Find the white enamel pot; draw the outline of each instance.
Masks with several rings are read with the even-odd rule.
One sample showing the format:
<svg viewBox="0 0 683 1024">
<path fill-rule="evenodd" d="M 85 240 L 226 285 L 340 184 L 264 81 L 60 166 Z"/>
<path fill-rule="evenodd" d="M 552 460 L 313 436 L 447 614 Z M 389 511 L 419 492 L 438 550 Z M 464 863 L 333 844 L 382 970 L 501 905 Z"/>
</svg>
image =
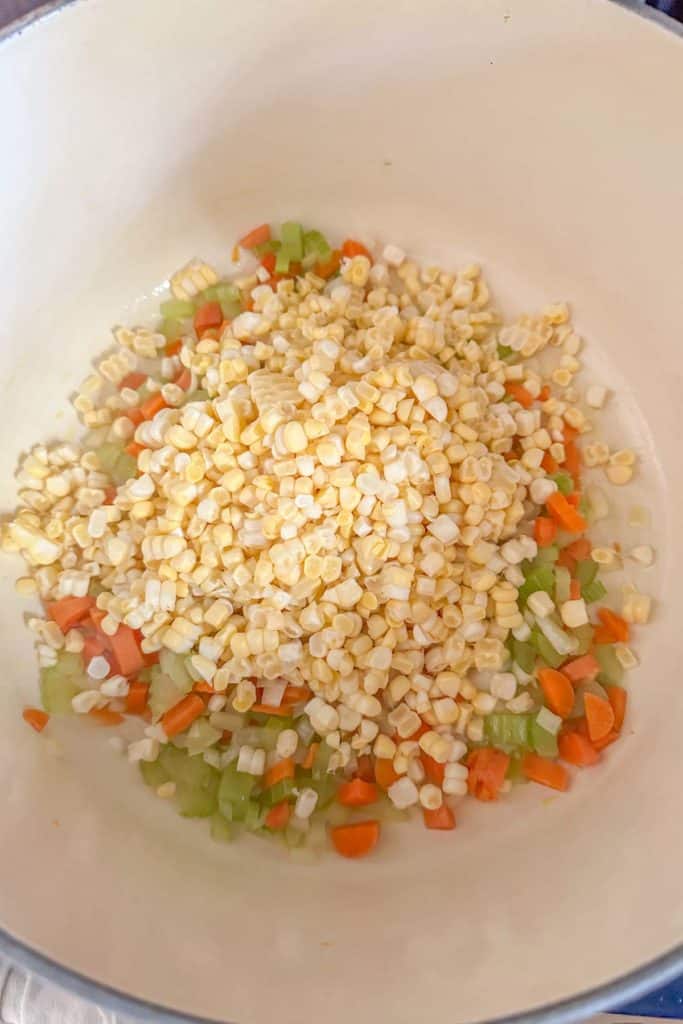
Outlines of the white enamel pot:
<svg viewBox="0 0 683 1024">
<path fill-rule="evenodd" d="M 672 26 L 606 0 L 345 0 L 247 0 L 76 0 L 4 39 L 0 47 L 0 249 L 0 398 L 4 437 L 0 458 L 1 508 L 11 510 L 18 454 L 41 437 L 74 436 L 67 401 L 93 357 L 107 347 L 110 325 L 134 317 L 137 303 L 193 254 L 225 263 L 234 238 L 257 222 L 295 217 L 330 233 L 388 240 L 442 265 L 480 260 L 503 308 L 514 313 L 547 300 L 570 299 L 595 372 L 614 394 L 608 432 L 637 446 L 643 469 L 625 500 L 649 506 L 658 561 L 647 584 L 656 601 L 652 624 L 639 632 L 640 668 L 632 674 L 629 735 L 556 800 L 528 785 L 494 807 L 464 802 L 455 834 L 394 827 L 376 857 L 356 863 L 328 857 L 315 867 L 293 863 L 263 843 L 211 844 L 204 823 L 183 821 L 145 789 L 97 731 L 74 722 L 53 723 L 62 756 L 21 723 L 21 707 L 36 700 L 37 669 L 22 605 L 12 587 L 19 564 L 4 556 L 0 571 L 0 639 L 4 663 L 0 700 L 0 772 L 4 793 L 0 834 L 0 949 L 71 989 L 111 1007 L 158 1022 L 173 1016 L 247 1024 L 370 1021 L 570 1020 L 652 987 L 683 968 L 681 623 L 683 619 L 682 456 L 683 41 Z"/>
</svg>

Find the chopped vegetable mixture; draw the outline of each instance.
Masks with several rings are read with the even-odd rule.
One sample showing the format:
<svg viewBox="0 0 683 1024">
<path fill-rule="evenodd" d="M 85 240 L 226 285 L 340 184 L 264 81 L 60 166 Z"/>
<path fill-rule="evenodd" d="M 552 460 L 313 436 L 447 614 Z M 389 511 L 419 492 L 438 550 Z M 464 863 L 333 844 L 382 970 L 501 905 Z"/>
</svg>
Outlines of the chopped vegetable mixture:
<svg viewBox="0 0 683 1024">
<path fill-rule="evenodd" d="M 593 766 L 622 732 L 627 703 L 622 674 L 637 661 L 629 646 L 633 625 L 648 622 L 651 598 L 627 585 L 618 612 L 609 607 L 601 573 L 617 566 L 652 564 L 652 548 L 595 547 L 588 528 L 608 511 L 603 489 L 585 486 L 585 469 L 596 469 L 613 485 L 626 485 L 634 473 L 635 455 L 592 439 L 592 417 L 608 396 L 600 385 L 577 389 L 581 344 L 561 303 L 505 325 L 490 304 L 489 291 L 476 265 L 454 272 L 416 265 L 392 244 L 378 258 L 358 240 L 333 248 L 321 233 L 288 221 L 276 239 L 267 224 L 245 234 L 232 254 L 241 275 L 223 279 L 206 263 L 194 261 L 174 275 L 156 327 L 113 330 L 117 348 L 84 383 L 74 404 L 88 430 L 81 444 L 37 445 L 19 468 L 20 508 L 1 534 L 4 550 L 23 554 L 29 570 L 16 589 L 43 602 L 44 616 L 28 622 L 37 637 L 43 710 L 26 707 L 23 719 L 39 733 L 50 729 L 50 716 L 74 713 L 128 733 L 127 754 L 159 797 L 174 800 L 182 816 L 210 818 L 212 836 L 229 841 L 243 831 L 283 837 L 289 847 L 331 845 L 344 857 L 362 857 L 377 847 L 384 823 L 418 809 L 427 829 L 453 831 L 460 797 L 494 801 L 524 779 L 564 792 L 571 783 L 571 769 Z"/>
</svg>

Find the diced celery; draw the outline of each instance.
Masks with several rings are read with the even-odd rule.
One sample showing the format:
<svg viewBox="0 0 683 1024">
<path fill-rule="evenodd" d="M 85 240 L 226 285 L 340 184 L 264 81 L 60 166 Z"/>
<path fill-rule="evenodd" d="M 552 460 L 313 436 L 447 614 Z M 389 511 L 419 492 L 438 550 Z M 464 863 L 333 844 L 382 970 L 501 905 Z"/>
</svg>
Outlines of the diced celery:
<svg viewBox="0 0 683 1024">
<path fill-rule="evenodd" d="M 572 477 L 568 474 L 564 472 L 558 472 L 550 478 L 556 483 L 560 493 L 566 496 L 572 493 L 574 489 L 574 485 Z"/>
<path fill-rule="evenodd" d="M 584 697 L 586 693 L 590 693 L 607 701 L 608 696 L 602 685 L 596 680 L 589 680 L 576 687 L 575 696 L 574 704 L 569 716 L 571 718 L 575 718 L 582 717 L 585 713 L 585 708 Z"/>
<path fill-rule="evenodd" d="M 578 644 L 575 654 L 580 655 L 588 653 L 592 646 L 593 641 L 594 629 L 591 624 L 587 624 L 573 629 L 572 633 Z"/>
<path fill-rule="evenodd" d="M 497 349 L 497 355 L 500 360 L 505 361 L 511 360 L 511 359 L 516 357 L 517 353 L 513 349 L 508 346 L 498 344 Z"/>
<path fill-rule="evenodd" d="M 189 755 L 201 754 L 208 750 L 220 740 L 222 735 L 222 731 L 213 727 L 206 718 L 199 718 L 193 722 L 187 734 L 185 745 Z"/>
<path fill-rule="evenodd" d="M 559 668 L 562 663 L 566 660 L 564 656 L 558 653 L 539 629 L 535 627 L 531 629 L 530 642 L 536 650 L 540 658 L 548 665 L 553 668 Z"/>
<path fill-rule="evenodd" d="M 181 337 L 187 333 L 186 323 L 181 320 L 173 318 L 165 318 L 162 322 L 159 331 L 166 337 L 167 341 L 174 341 Z"/>
<path fill-rule="evenodd" d="M 558 753 L 557 737 L 539 725 L 535 718 L 530 722 L 530 738 L 532 747 L 538 755 L 545 757 L 556 757 Z"/>
<path fill-rule="evenodd" d="M 281 232 L 282 250 L 288 250 L 290 261 L 300 262 L 304 254 L 304 240 L 302 227 L 300 223 L 287 221 L 282 223 Z"/>
<path fill-rule="evenodd" d="M 292 778 L 286 778 L 279 781 L 264 791 L 261 798 L 263 806 L 269 808 L 285 800 L 294 799 L 294 791 L 298 784 Z"/>
<path fill-rule="evenodd" d="M 180 685 L 162 670 L 160 666 L 153 666 L 150 678 L 150 686 L 148 703 L 154 719 L 159 719 L 165 712 L 178 703 L 192 689 L 192 682 L 188 675 L 186 683 Z"/>
<path fill-rule="evenodd" d="M 275 273 L 287 273 L 289 270 L 291 259 L 289 251 L 284 247 L 276 254 Z"/>
<path fill-rule="evenodd" d="M 45 711 L 52 714 L 68 714 L 72 712 L 71 699 L 84 688 L 88 687 L 88 680 L 84 672 L 81 655 L 60 651 L 56 664 L 42 669 L 40 682 L 41 700 Z"/>
<path fill-rule="evenodd" d="M 233 282 L 221 282 L 214 286 L 216 297 L 220 302 L 241 302 L 241 293 L 238 287 Z"/>
<path fill-rule="evenodd" d="M 173 746 L 165 745 L 159 755 L 159 762 L 171 780 L 176 783 L 176 797 L 181 815 L 189 817 L 208 817 L 216 811 L 220 774 L 203 760 L 202 756 L 191 756 Z"/>
<path fill-rule="evenodd" d="M 245 806 L 243 822 L 245 827 L 250 831 L 255 831 L 262 827 L 264 818 L 262 809 L 257 801 L 253 800 L 248 800 Z"/>
<path fill-rule="evenodd" d="M 536 661 L 537 653 L 532 644 L 513 638 L 512 645 L 512 655 L 515 662 L 521 667 L 523 671 L 529 674 L 533 673 Z"/>
<path fill-rule="evenodd" d="M 522 784 L 529 781 L 523 771 L 522 765 L 523 761 L 523 755 L 516 755 L 512 753 L 509 761 L 508 768 L 506 772 L 506 779 L 513 784 Z"/>
<path fill-rule="evenodd" d="M 330 258 L 331 252 L 331 247 L 322 233 L 316 230 L 311 230 L 304 233 L 303 240 L 305 257 L 314 256 L 317 260 L 324 261 Z"/>
<path fill-rule="evenodd" d="M 555 602 L 559 605 L 569 600 L 570 596 L 571 575 L 568 569 L 562 565 L 555 568 Z"/>
<path fill-rule="evenodd" d="M 256 785 L 256 778 L 252 775 L 242 772 L 238 772 L 233 762 L 224 769 L 218 790 L 218 802 L 221 813 L 229 820 L 243 820 L 252 793 Z"/>
<path fill-rule="evenodd" d="M 597 678 L 600 683 L 613 684 L 619 685 L 622 681 L 624 671 L 615 653 L 613 646 L 602 644 L 596 644 L 593 652 L 600 665 L 601 670 Z"/>
<path fill-rule="evenodd" d="M 554 569 L 548 564 L 539 564 L 534 562 L 527 575 L 524 583 L 519 589 L 518 600 L 524 605 L 531 594 L 538 591 L 545 591 L 551 596 L 554 590 L 555 580 Z"/>
<path fill-rule="evenodd" d="M 221 842 L 233 842 L 241 830 L 240 824 L 227 820 L 221 813 L 216 813 L 211 816 L 210 831 L 211 837 L 215 840 Z"/>
<path fill-rule="evenodd" d="M 321 742 L 316 752 L 313 762 L 312 771 L 312 775 L 314 779 L 320 779 L 326 774 L 332 752 L 332 748 L 328 744 Z"/>
<path fill-rule="evenodd" d="M 318 807 L 322 809 L 329 805 L 335 797 L 338 789 L 338 781 L 334 774 L 330 773 L 326 773 L 319 778 L 310 781 L 310 786 L 315 789 L 318 794 Z"/>
<path fill-rule="evenodd" d="M 221 300 L 221 309 L 224 319 L 231 321 L 241 314 L 242 308 L 241 302 L 236 300 Z"/>
<path fill-rule="evenodd" d="M 201 402 L 209 400 L 209 395 L 207 391 L 202 389 L 198 389 L 186 395 L 187 396 L 184 404 L 188 404 L 194 402 Z"/>
<path fill-rule="evenodd" d="M 293 719 L 289 717 L 281 717 L 269 716 L 262 727 L 268 730 L 272 730 L 277 733 L 281 732 L 288 729 L 293 729 L 294 725 Z"/>
<path fill-rule="evenodd" d="M 281 242 L 276 239 L 270 239 L 254 247 L 252 251 L 254 255 L 260 258 L 270 252 L 277 252 L 281 246 Z"/>
<path fill-rule="evenodd" d="M 137 459 L 125 452 L 122 452 L 110 473 L 111 478 L 114 484 L 119 485 L 124 483 L 131 478 L 137 475 L 138 470 L 137 463 Z"/>
<path fill-rule="evenodd" d="M 159 653 L 159 668 L 161 672 L 170 677 L 175 684 L 186 692 L 191 688 L 191 678 L 187 670 L 187 660 L 186 656 L 177 654 L 165 648 L 163 648 Z"/>
<path fill-rule="evenodd" d="M 88 596 L 92 597 L 96 599 L 103 591 L 104 589 L 100 582 L 92 577 L 88 586 Z"/>
<path fill-rule="evenodd" d="M 537 617 L 537 624 L 539 629 L 557 652 L 565 657 L 575 652 L 578 645 L 576 640 L 561 626 L 556 616 L 552 614 L 547 616 Z"/>
<path fill-rule="evenodd" d="M 603 599 L 607 595 L 607 590 L 601 581 L 596 579 L 589 583 L 581 586 L 581 596 L 587 604 L 594 603 Z"/>
<path fill-rule="evenodd" d="M 529 728 L 530 716 L 524 714 L 502 713 L 492 713 L 484 718 L 484 730 L 486 738 L 493 746 L 502 747 L 527 747 L 529 743 Z"/>
<path fill-rule="evenodd" d="M 582 587 L 591 584 L 594 580 L 598 571 L 598 564 L 591 558 L 577 562 L 575 572 L 575 576 Z"/>
<path fill-rule="evenodd" d="M 254 724 L 241 729 L 233 734 L 233 742 L 238 746 L 247 745 L 269 751 L 275 749 L 277 743 L 278 733 L 271 729 L 267 729 L 260 725 Z"/>
<path fill-rule="evenodd" d="M 139 764 L 141 774 L 145 784 L 155 789 L 169 781 L 170 777 L 158 759 L 154 761 L 140 761 Z"/>
<path fill-rule="evenodd" d="M 160 303 L 160 312 L 162 317 L 169 319 L 186 319 L 194 316 L 196 309 L 195 303 L 190 301 L 175 299 L 170 299 Z"/>
<path fill-rule="evenodd" d="M 539 548 L 535 560 L 536 564 L 551 564 L 557 561 L 560 552 L 558 545 L 552 544 L 543 548 Z"/>
</svg>

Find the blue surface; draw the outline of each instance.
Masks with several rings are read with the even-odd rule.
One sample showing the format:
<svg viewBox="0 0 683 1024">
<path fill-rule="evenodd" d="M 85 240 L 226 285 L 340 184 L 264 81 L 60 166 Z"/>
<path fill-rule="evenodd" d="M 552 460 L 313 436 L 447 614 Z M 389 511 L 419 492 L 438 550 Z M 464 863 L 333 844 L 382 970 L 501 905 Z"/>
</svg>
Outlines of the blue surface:
<svg viewBox="0 0 683 1024">
<path fill-rule="evenodd" d="M 625 1006 L 620 1007 L 611 1012 L 648 1016 L 664 1017 L 675 1019 L 683 1019 L 683 975 L 665 987 L 657 990 L 649 995 Z"/>
</svg>

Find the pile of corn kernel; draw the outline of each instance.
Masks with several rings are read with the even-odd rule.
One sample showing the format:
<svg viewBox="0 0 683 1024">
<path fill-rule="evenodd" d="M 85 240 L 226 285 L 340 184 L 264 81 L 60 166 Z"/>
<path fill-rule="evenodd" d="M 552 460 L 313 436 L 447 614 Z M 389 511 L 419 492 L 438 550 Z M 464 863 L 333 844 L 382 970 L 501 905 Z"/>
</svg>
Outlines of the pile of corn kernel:
<svg viewBox="0 0 683 1024">
<path fill-rule="evenodd" d="M 162 356 L 166 338 L 150 329 L 115 329 L 116 351 L 102 362 L 74 402 L 86 426 L 100 439 L 139 443 L 138 474 L 118 487 L 111 504 L 104 504 L 109 481 L 91 447 L 68 444 L 33 449 L 19 470 L 21 508 L 1 536 L 4 550 L 21 551 L 32 571 L 17 586 L 44 599 L 84 595 L 97 580 L 103 631 L 114 634 L 121 622 L 141 631 L 146 653 L 166 648 L 190 656 L 193 671 L 240 713 L 257 701 L 257 688 L 287 682 L 311 689 L 306 711 L 312 727 L 334 751 L 329 769 L 345 769 L 364 753 L 390 759 L 407 784 L 391 798 L 400 806 L 414 802 L 412 790 L 424 781 L 420 751 L 447 765 L 444 793 L 466 792 L 466 742 L 482 741 L 484 717 L 496 707 L 528 711 L 529 697 L 504 668 L 507 633 L 524 625 L 517 603 L 521 562 L 537 554 L 530 523 L 556 485 L 541 467 L 546 452 L 562 463 L 565 423 L 584 434 L 593 428 L 584 409 L 602 407 L 607 392 L 592 385 L 580 405 L 576 382 L 581 344 L 562 303 L 503 326 L 477 265 L 452 273 L 410 262 L 399 248 L 390 245 L 374 264 L 362 255 L 343 261 L 340 276 L 328 282 L 311 273 L 270 286 L 255 272 L 237 280 L 252 309 L 239 315 L 216 337 L 187 335 L 177 356 Z M 126 414 L 138 396 L 117 383 L 152 358 L 159 368 L 147 387 L 160 390 L 166 407 L 136 427 Z M 583 445 L 585 465 L 602 467 L 611 483 L 624 484 L 632 477 L 635 455 L 597 442 Z M 75 631 L 63 637 L 54 623 L 33 619 L 42 665 L 53 664 L 57 649 L 77 650 L 83 639 Z M 170 281 L 174 296 L 190 297 L 218 278 L 206 264 L 193 264 Z M 505 394 L 509 382 L 519 382 L 536 399 L 546 383 L 553 394 L 529 410 Z M 183 366 L 191 372 L 190 391 L 200 388 L 210 397 L 183 404 L 187 395 L 172 381 Z M 631 621 L 647 619 L 647 597 L 629 592 Z M 421 803 L 438 807 L 442 796 L 435 786 L 421 786 Z M 543 373 L 535 356 L 555 348 L 554 367 Z M 499 357 L 499 344 L 517 352 L 524 360 L 511 365 Z M 152 759 L 158 751 L 158 724 L 142 756 Z M 477 670 L 495 673 L 486 689 L 477 688 Z M 423 722 L 432 727 L 415 741 L 409 739 Z"/>
</svg>

